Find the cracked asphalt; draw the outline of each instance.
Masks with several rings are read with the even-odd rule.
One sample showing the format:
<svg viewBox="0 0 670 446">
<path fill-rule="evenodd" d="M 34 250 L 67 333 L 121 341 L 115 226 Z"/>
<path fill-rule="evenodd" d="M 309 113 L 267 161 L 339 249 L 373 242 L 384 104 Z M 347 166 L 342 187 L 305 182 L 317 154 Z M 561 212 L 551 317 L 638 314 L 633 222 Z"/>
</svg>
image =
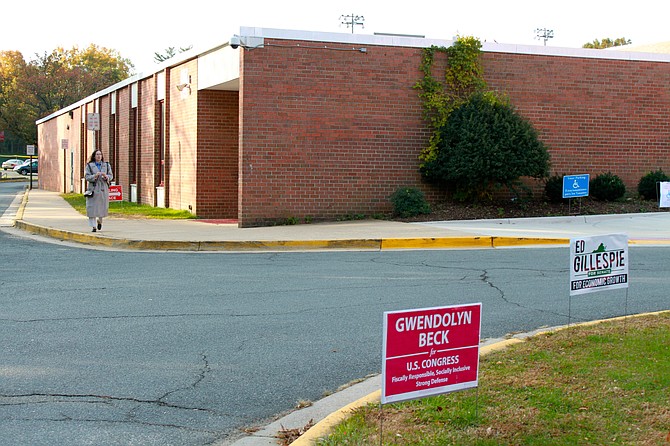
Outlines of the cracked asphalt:
<svg viewBox="0 0 670 446">
<path fill-rule="evenodd" d="M 293 409 L 299 401 L 317 401 L 342 385 L 380 371 L 382 318 L 383 311 L 482 302 L 482 337 L 495 338 L 539 328 L 577 322 L 669 308 L 667 247 L 630 247 L 631 288 L 568 299 L 568 248 L 430 251 L 267 253 L 157 253 L 86 249 L 27 237 L 21 231 L 1 230 L 0 307 L 0 429 L 3 445 L 227 445 L 245 435 L 243 429 L 260 427 Z"/>
</svg>

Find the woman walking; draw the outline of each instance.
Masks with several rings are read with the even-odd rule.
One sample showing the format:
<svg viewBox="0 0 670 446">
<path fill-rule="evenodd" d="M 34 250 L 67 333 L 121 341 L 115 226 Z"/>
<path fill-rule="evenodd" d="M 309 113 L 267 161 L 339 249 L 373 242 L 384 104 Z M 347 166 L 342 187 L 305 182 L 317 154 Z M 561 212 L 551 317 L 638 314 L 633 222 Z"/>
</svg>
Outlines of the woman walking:
<svg viewBox="0 0 670 446">
<path fill-rule="evenodd" d="M 85 178 L 87 182 L 86 205 L 86 212 L 89 219 L 89 226 L 92 227 L 92 233 L 102 229 L 102 222 L 104 217 L 108 216 L 109 200 L 109 185 L 113 178 L 113 174 L 109 163 L 104 161 L 103 155 L 100 150 L 96 150 L 92 154 L 85 168 Z"/>
</svg>

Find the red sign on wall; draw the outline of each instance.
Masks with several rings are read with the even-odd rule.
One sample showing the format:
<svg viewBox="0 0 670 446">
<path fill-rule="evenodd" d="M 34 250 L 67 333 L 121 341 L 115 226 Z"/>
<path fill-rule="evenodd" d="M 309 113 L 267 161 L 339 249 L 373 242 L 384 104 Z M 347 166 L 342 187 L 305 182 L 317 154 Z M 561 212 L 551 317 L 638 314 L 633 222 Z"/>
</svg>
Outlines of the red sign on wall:
<svg viewBox="0 0 670 446">
<path fill-rule="evenodd" d="M 382 381 L 382 404 L 418 398 L 476 387 L 478 382 L 479 349 L 481 322 L 481 303 L 474 304 L 388 312 L 384 313 Z"/>
<path fill-rule="evenodd" d="M 122 201 L 123 198 L 122 193 L 122 186 L 120 185 L 110 185 L 109 188 L 109 201 Z"/>
</svg>

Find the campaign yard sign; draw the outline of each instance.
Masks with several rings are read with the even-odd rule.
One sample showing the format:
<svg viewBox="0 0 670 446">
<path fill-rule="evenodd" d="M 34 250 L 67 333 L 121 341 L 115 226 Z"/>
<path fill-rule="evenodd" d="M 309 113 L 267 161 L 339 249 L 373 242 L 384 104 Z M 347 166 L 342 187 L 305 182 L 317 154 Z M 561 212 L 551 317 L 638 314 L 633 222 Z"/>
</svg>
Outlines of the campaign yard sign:
<svg viewBox="0 0 670 446">
<path fill-rule="evenodd" d="M 473 304 L 384 312 L 383 337 L 382 392 L 381 399 L 382 404 L 414 399 L 476 387 L 478 382 L 479 348 L 481 324 L 481 303 Z"/>
<path fill-rule="evenodd" d="M 626 234 L 611 234 L 597 236 L 572 238 L 570 244 L 571 248 L 570 267 L 570 296 L 599 291 L 623 288 L 628 288 L 629 279 L 628 272 L 628 238 Z"/>
<path fill-rule="evenodd" d="M 659 207 L 664 208 L 670 207 L 670 182 L 660 182 L 659 188 L 660 194 Z"/>
<path fill-rule="evenodd" d="M 123 198 L 122 187 L 121 185 L 110 185 L 109 187 L 109 191 L 108 195 L 109 197 L 109 201 L 122 201 Z"/>
</svg>

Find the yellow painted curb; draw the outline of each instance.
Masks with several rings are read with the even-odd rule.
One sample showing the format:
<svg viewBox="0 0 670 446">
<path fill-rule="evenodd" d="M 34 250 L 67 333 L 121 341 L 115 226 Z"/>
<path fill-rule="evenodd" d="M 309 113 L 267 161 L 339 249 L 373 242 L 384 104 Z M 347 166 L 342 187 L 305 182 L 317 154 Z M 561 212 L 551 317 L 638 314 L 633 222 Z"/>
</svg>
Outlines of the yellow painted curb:
<svg viewBox="0 0 670 446">
<path fill-rule="evenodd" d="M 519 246 L 548 245 L 553 245 L 568 246 L 571 239 L 563 238 L 507 237 L 488 236 L 465 236 L 467 237 L 405 238 L 393 238 L 381 240 L 381 249 L 430 249 L 459 248 L 489 248 Z"/>
<path fill-rule="evenodd" d="M 16 219 L 18 220 L 22 220 L 26 204 L 27 204 L 28 200 L 28 190 L 26 186 L 26 190 L 25 190 L 23 195 L 21 204 L 19 205 L 19 209 L 17 210 Z"/>
<path fill-rule="evenodd" d="M 566 238 L 541 238 L 519 237 L 506 237 L 492 236 L 492 246 L 495 247 L 523 246 L 542 245 L 561 245 L 569 246 L 570 239 Z"/>
<path fill-rule="evenodd" d="M 144 250 L 179 251 L 282 251 L 346 249 L 377 250 L 406 249 L 443 249 L 494 248 L 520 246 L 569 246 L 569 239 L 557 238 L 500 237 L 492 236 L 444 237 L 369 239 L 314 240 L 240 241 L 171 241 L 139 240 L 112 238 L 100 234 L 94 235 L 46 227 L 26 222 L 22 219 L 29 193 L 25 193 L 17 214 L 17 219 L 13 225 L 17 228 L 38 235 L 85 244 L 116 248 Z M 670 240 L 629 240 L 630 244 L 646 245 L 670 244 Z"/>
<path fill-rule="evenodd" d="M 670 245 L 670 239 L 632 239 L 634 240 L 629 240 L 629 244 L 634 245 Z"/>
<path fill-rule="evenodd" d="M 414 238 L 390 238 L 381 240 L 381 249 L 417 249 L 440 248 L 492 248 L 491 237 L 486 236 L 482 237 L 478 236 L 464 237 Z"/>
<path fill-rule="evenodd" d="M 343 421 L 356 409 L 372 403 L 378 403 L 381 398 L 381 389 L 365 396 L 355 401 L 332 413 L 316 424 L 291 444 L 294 446 L 312 446 L 320 439 L 328 435 L 336 425 Z M 624 316 L 556 327 L 537 332 L 532 336 L 536 336 L 548 333 L 576 327 L 594 325 L 606 322 L 618 321 L 630 318 L 654 315 L 658 315 L 670 312 L 670 309 L 661 311 Z M 493 352 L 503 350 L 509 346 L 524 342 L 531 337 L 521 339 L 519 338 L 511 338 L 489 345 L 480 348 L 480 356 L 484 356 Z"/>
<path fill-rule="evenodd" d="M 267 241 L 210 241 L 200 242 L 199 250 L 204 251 L 224 251 L 233 250 L 237 251 L 258 250 L 280 250 L 278 251 L 305 250 L 342 249 L 357 249 L 380 250 L 381 240 L 377 239 L 345 239 L 343 240 L 289 240 Z"/>
<path fill-rule="evenodd" d="M 163 241 L 121 239 L 111 238 L 100 234 L 94 235 L 40 226 L 17 219 L 15 223 L 15 227 L 37 235 L 45 236 L 65 241 L 70 241 L 85 244 L 116 248 L 122 248 L 140 250 L 162 250 L 167 251 L 171 250 L 190 251 L 256 251 L 260 250 L 273 251 L 311 250 L 334 249 L 360 249 L 379 250 L 382 241 L 378 239 L 324 240 L 288 241 Z"/>
<path fill-rule="evenodd" d="M 353 410 L 371 403 L 379 402 L 381 397 L 381 389 L 367 395 L 345 406 L 337 411 L 332 413 L 309 429 L 307 432 L 291 443 L 292 446 L 300 446 L 313 445 L 316 440 L 327 435 L 333 427 L 346 419 Z"/>
</svg>

